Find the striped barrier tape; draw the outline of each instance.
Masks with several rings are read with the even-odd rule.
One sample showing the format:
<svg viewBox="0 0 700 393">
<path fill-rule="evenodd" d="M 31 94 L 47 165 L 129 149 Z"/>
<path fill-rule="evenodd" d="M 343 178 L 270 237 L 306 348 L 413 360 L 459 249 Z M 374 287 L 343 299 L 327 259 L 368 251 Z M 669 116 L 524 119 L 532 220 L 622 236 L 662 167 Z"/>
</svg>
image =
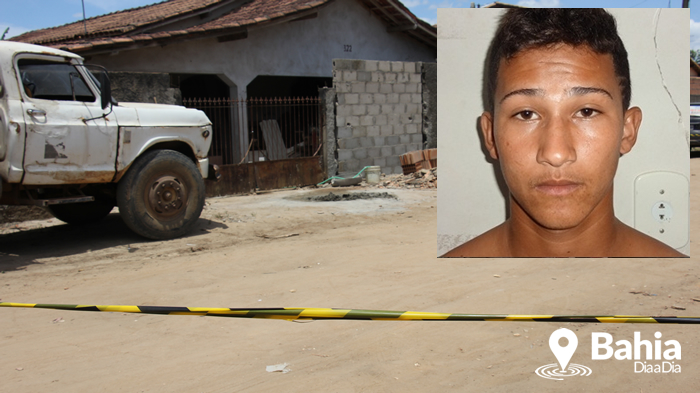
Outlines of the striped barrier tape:
<svg viewBox="0 0 700 393">
<path fill-rule="evenodd" d="M 48 304 L 35 304 L 0 302 L 0 307 L 36 308 L 81 311 L 135 313 L 169 315 L 215 316 L 220 317 L 277 319 L 292 320 L 326 320 L 331 319 L 364 320 L 403 321 L 409 320 L 430 321 L 492 321 L 543 322 L 613 323 L 652 323 L 675 324 L 700 324 L 700 317 L 659 316 L 595 315 L 518 315 L 439 313 L 429 312 L 395 311 L 323 308 L 253 308 L 249 309 L 235 308 L 172 307 L 154 306 L 84 305 Z"/>
</svg>

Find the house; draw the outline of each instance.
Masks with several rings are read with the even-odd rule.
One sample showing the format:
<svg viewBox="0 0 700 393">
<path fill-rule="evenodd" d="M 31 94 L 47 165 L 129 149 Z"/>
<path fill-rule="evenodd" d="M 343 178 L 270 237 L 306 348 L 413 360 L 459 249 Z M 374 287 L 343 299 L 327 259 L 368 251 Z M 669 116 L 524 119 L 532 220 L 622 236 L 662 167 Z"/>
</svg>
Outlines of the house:
<svg viewBox="0 0 700 393">
<path fill-rule="evenodd" d="M 221 150 L 212 149 L 222 164 L 236 164 L 269 158 L 271 140 L 261 145 L 263 122 L 272 118 L 268 109 L 258 109 L 256 113 L 251 112 L 251 100 L 275 101 L 279 97 L 318 97 L 318 88 L 333 84 L 333 58 L 387 61 L 436 62 L 437 28 L 415 17 L 399 0 L 170 0 L 147 6 L 116 12 L 61 26 L 28 32 L 12 40 L 40 44 L 70 51 L 85 57 L 86 63 L 101 65 L 112 71 L 119 71 L 118 77 L 133 81 L 128 88 L 121 88 L 123 94 L 140 89 L 149 101 L 177 103 L 181 98 L 189 107 L 195 98 L 228 106 L 221 118 L 212 119 L 216 128 L 214 144 L 222 144 Z M 280 119 L 275 119 L 278 124 L 266 123 L 274 133 L 277 126 L 281 129 L 283 146 L 276 150 L 282 155 L 301 146 L 306 154 L 313 154 L 315 149 L 307 147 L 320 141 L 317 135 L 320 124 L 314 123 L 289 132 L 303 135 L 291 142 Z M 150 75 L 161 79 L 161 88 L 179 90 L 176 95 L 169 91 L 162 99 L 151 95 L 155 88 L 144 81 Z M 293 122 L 302 116 L 286 111 L 282 116 Z"/>
<path fill-rule="evenodd" d="M 690 103 L 700 103 L 700 66 L 691 57 L 690 62 Z"/>
</svg>

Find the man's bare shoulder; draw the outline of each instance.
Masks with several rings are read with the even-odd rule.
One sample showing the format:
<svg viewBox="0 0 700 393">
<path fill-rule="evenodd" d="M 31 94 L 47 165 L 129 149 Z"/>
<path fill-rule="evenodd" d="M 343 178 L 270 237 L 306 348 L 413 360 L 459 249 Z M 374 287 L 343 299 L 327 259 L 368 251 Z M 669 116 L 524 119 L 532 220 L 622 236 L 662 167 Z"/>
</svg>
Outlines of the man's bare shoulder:
<svg viewBox="0 0 700 393">
<path fill-rule="evenodd" d="M 620 233 L 620 240 L 619 245 L 616 249 L 615 255 L 609 255 L 615 257 L 689 257 L 662 242 L 635 229 L 625 225 L 623 230 Z"/>
<path fill-rule="evenodd" d="M 507 257 L 507 255 L 503 255 L 503 250 L 507 249 L 505 246 L 505 236 L 503 236 L 503 224 L 502 224 L 466 242 L 443 255 L 443 257 Z"/>
</svg>

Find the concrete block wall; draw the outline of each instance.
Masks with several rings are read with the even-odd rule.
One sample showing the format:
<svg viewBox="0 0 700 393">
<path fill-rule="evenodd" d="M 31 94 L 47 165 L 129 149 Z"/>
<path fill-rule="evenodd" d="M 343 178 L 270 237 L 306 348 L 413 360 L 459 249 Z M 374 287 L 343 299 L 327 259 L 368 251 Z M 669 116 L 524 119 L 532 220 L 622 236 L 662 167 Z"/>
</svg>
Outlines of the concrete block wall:
<svg viewBox="0 0 700 393">
<path fill-rule="evenodd" d="M 383 173 L 403 173 L 398 156 L 409 151 L 421 150 L 424 142 L 422 116 L 423 110 L 421 62 L 404 62 L 336 59 L 333 62 L 333 81 L 337 96 L 336 115 L 337 150 L 338 172 L 340 176 L 354 175 L 366 166 L 380 166 Z"/>
</svg>

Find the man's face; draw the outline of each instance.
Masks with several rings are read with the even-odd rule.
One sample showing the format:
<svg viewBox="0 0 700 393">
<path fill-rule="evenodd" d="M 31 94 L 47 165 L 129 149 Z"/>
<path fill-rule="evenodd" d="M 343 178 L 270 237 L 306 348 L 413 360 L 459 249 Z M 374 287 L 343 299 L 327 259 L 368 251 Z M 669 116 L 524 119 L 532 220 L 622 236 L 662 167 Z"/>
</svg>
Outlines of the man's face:
<svg viewBox="0 0 700 393">
<path fill-rule="evenodd" d="M 590 213 L 608 209 L 611 214 L 613 181 L 620 155 L 628 152 L 634 144 L 642 113 L 637 107 L 623 112 L 621 91 L 614 70 L 611 55 L 599 55 L 585 47 L 574 48 L 565 44 L 553 47 L 526 50 L 507 61 L 501 59 L 495 94 L 494 113 L 483 113 L 481 121 L 486 146 L 493 158 L 498 160 L 515 206 L 511 206 L 511 210 L 520 208 L 541 226 L 550 229 L 567 229 L 576 227 L 587 218 L 596 219 Z"/>
</svg>

